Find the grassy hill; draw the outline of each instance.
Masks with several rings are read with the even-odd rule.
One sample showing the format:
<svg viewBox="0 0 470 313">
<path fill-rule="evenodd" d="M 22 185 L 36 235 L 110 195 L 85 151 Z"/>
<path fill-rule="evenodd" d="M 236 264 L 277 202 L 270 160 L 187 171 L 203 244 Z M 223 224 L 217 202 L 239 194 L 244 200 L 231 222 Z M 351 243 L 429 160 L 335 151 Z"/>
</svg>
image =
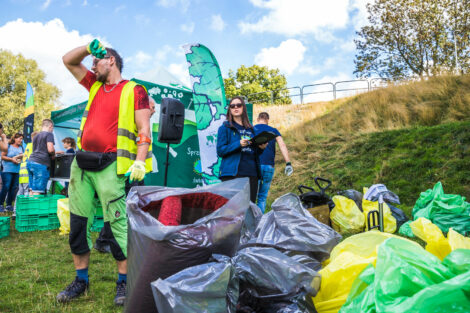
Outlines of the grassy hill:
<svg viewBox="0 0 470 313">
<path fill-rule="evenodd" d="M 275 107 L 273 111 L 269 108 L 256 108 L 270 112 L 273 126 L 280 128 L 288 146 L 295 171 L 293 176 L 286 178 L 282 173 L 284 165 L 282 158 L 278 153 L 276 174 L 272 185 L 268 202 L 287 192 L 297 192 L 296 187 L 300 184 L 313 185 L 314 176 L 321 176 L 333 180 L 332 192 L 351 188 L 362 191 L 363 187 L 382 182 L 399 195 L 403 203 L 402 208 L 409 212 L 420 192 L 432 187 L 437 181 L 442 181 L 446 193 L 457 193 L 470 197 L 470 103 L 470 75 L 457 77 L 437 77 L 426 81 L 391 87 L 337 101 L 306 105 L 317 110 L 315 118 L 298 123 L 287 129 L 279 120 L 286 121 L 292 108 Z"/>
</svg>

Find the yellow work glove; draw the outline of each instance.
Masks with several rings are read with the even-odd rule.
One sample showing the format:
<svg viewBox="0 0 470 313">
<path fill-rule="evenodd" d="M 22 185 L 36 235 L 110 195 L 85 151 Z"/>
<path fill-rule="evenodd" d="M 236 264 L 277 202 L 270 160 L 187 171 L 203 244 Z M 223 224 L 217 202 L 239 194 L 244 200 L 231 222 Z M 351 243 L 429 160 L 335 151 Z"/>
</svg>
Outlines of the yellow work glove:
<svg viewBox="0 0 470 313">
<path fill-rule="evenodd" d="M 125 176 L 129 177 L 129 182 L 131 183 L 134 181 L 140 181 L 144 179 L 146 172 L 145 166 L 145 162 L 137 160 L 136 160 L 129 169 L 126 173 Z"/>
<path fill-rule="evenodd" d="M 100 42 L 98 39 L 93 39 L 95 40 L 91 41 L 87 47 L 87 51 L 94 56 L 99 59 L 100 59 L 104 58 L 107 53 L 107 52 L 105 48 Z"/>
</svg>

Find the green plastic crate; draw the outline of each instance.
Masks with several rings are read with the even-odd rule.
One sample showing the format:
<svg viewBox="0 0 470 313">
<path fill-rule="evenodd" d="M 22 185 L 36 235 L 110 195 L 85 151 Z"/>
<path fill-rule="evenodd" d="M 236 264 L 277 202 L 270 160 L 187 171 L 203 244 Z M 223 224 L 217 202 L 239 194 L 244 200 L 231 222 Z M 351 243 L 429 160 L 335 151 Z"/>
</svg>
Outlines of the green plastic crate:
<svg viewBox="0 0 470 313">
<path fill-rule="evenodd" d="M 9 236 L 10 230 L 10 217 L 0 217 L 0 238 L 7 237 Z"/>
<path fill-rule="evenodd" d="M 62 195 L 43 195 L 29 196 L 19 195 L 17 198 L 16 213 L 22 215 L 46 215 L 54 213 L 57 214 L 57 200 L 61 199 L 66 197 Z"/>
<path fill-rule="evenodd" d="M 91 231 L 94 232 L 100 232 L 101 230 L 104 226 L 104 221 L 102 216 L 94 216 L 94 220 L 92 225 L 91 227 Z"/>
<path fill-rule="evenodd" d="M 41 230 L 50 230 L 59 228 L 60 224 L 56 213 L 51 214 L 37 215 L 29 215 L 17 214 L 15 225 L 16 230 L 20 232 L 27 232 Z"/>
</svg>

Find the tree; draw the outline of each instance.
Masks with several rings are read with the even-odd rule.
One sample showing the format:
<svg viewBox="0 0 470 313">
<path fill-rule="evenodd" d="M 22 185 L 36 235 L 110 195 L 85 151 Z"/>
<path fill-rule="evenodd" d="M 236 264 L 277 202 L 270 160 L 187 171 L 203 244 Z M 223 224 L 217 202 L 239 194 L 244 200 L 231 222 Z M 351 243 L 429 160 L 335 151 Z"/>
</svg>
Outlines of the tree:
<svg viewBox="0 0 470 313">
<path fill-rule="evenodd" d="M 50 118 L 50 112 L 55 109 L 57 100 L 60 95 L 59 89 L 51 84 L 45 82 L 45 73 L 39 68 L 35 60 L 24 58 L 21 54 L 15 55 L 8 51 L 0 49 L 0 122 L 4 127 L 5 133 L 10 134 L 23 131 L 23 127 L 24 111 L 26 95 L 26 84 L 28 80 L 34 89 L 35 130 L 39 130 L 41 126 L 41 121 L 45 118 Z"/>
<path fill-rule="evenodd" d="M 243 96 L 247 97 L 249 102 L 255 103 L 269 103 L 273 100 L 274 103 L 283 104 L 288 104 L 292 103 L 287 89 L 287 81 L 284 75 L 277 69 L 270 69 L 265 66 L 254 65 L 250 67 L 245 67 L 243 64 L 235 73 L 229 69 L 228 78 L 224 78 L 225 92 L 228 99 L 235 96 Z M 271 98 L 271 90 L 272 91 L 272 100 Z"/>
<path fill-rule="evenodd" d="M 456 64 L 460 64 L 458 70 L 463 73 L 470 72 L 470 0 L 375 0 L 375 2 L 367 4 L 369 25 L 364 26 L 357 34 L 359 38 L 355 40 L 357 51 L 355 63 L 356 67 L 354 73 L 359 77 L 369 77 L 374 74 L 396 80 L 412 76 L 421 77 L 456 71 Z M 457 50 L 457 60 L 454 54 Z"/>
</svg>

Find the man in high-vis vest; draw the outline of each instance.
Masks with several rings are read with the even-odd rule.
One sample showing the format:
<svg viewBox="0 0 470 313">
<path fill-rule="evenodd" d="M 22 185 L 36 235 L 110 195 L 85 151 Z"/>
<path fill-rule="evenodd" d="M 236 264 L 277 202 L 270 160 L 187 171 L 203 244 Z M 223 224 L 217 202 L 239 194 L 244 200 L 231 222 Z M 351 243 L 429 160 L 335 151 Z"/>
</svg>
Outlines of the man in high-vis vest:
<svg viewBox="0 0 470 313">
<path fill-rule="evenodd" d="M 66 67 L 79 82 L 83 86 L 89 91 L 89 99 L 83 115 L 77 140 L 77 154 L 72 164 L 69 191 L 70 215 L 70 226 L 69 243 L 71 248 L 76 274 L 75 280 L 56 296 L 59 302 L 67 302 L 85 293 L 89 289 L 88 274 L 89 259 L 92 243 L 89 230 L 93 222 L 95 208 L 93 204 L 96 191 L 103 209 L 105 234 L 110 243 L 112 255 L 117 260 L 118 276 L 114 301 L 115 305 L 123 305 L 125 300 L 127 276 L 127 221 L 125 185 L 128 178 L 130 182 L 143 180 L 146 173 L 152 170 L 151 155 L 152 157 L 149 121 L 150 117 L 149 99 L 145 88 L 131 81 L 124 80 L 121 75 L 123 64 L 122 57 L 113 49 L 103 47 L 96 38 L 89 45 L 77 47 L 63 56 L 63 61 Z M 91 54 L 94 60 L 90 72 L 81 62 Z"/>
</svg>

